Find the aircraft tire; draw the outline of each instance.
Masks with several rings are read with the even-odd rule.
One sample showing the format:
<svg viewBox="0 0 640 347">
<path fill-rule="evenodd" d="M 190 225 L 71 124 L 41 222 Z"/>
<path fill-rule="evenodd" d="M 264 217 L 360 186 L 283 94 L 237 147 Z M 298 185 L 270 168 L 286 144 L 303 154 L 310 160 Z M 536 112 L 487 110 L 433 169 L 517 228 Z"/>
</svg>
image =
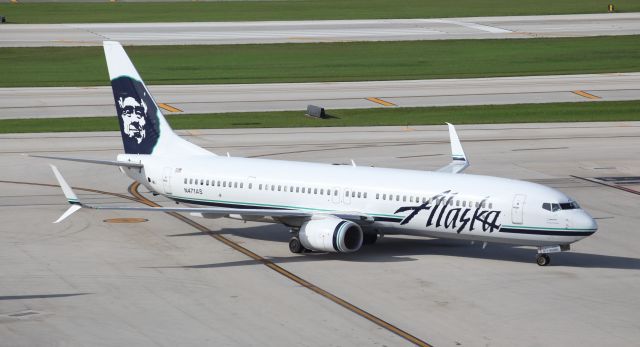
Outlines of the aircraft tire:
<svg viewBox="0 0 640 347">
<path fill-rule="evenodd" d="M 550 262 L 550 257 L 546 254 L 538 254 L 536 261 L 539 266 L 547 266 Z"/>
<path fill-rule="evenodd" d="M 289 248 L 292 253 L 301 253 L 305 250 L 300 241 L 298 237 L 292 237 L 289 242 Z"/>
<path fill-rule="evenodd" d="M 371 245 L 376 243 L 378 239 L 378 233 L 364 233 L 363 238 L 363 244 L 366 245 Z"/>
</svg>

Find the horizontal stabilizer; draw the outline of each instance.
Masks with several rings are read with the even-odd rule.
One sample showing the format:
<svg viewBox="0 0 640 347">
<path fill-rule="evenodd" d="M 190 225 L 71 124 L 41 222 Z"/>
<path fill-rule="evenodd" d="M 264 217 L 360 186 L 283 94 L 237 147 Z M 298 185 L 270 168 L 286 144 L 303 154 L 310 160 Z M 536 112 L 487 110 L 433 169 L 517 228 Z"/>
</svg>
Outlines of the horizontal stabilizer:
<svg viewBox="0 0 640 347">
<path fill-rule="evenodd" d="M 50 156 L 32 155 L 28 156 L 39 158 L 44 158 L 49 159 L 70 161 L 88 163 L 104 165 L 120 166 L 124 167 L 137 168 L 143 168 L 143 164 L 138 163 L 118 161 L 90 159 L 80 158 L 60 157 Z"/>
</svg>

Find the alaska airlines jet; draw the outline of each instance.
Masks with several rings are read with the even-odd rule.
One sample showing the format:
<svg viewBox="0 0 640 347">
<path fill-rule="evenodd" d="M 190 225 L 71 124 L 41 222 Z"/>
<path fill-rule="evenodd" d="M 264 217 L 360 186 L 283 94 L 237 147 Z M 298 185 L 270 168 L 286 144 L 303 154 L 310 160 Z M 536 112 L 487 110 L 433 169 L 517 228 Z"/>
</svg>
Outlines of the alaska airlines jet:
<svg viewBox="0 0 640 347">
<path fill-rule="evenodd" d="M 573 199 L 554 189 L 538 184 L 496 177 L 460 174 L 469 164 L 454 128 L 449 124 L 453 162 L 434 172 L 341 165 L 218 156 L 177 136 L 170 127 L 121 45 L 116 42 L 103 42 L 125 152 L 112 161 L 77 158 L 44 157 L 49 158 L 118 166 L 122 172 L 153 192 L 190 207 L 135 207 L 92 205 L 81 202 L 56 168 L 51 166 L 71 207 L 56 222 L 60 222 L 82 207 L 105 210 L 181 212 L 204 218 L 230 218 L 283 224 L 291 230 L 290 251 L 296 253 L 307 251 L 334 252 L 357 252 L 365 243 L 373 243 L 384 234 L 399 234 L 531 246 L 538 247 L 537 265 L 545 266 L 551 261 L 548 254 L 569 250 L 571 244 L 596 232 L 597 224 Z"/>
</svg>

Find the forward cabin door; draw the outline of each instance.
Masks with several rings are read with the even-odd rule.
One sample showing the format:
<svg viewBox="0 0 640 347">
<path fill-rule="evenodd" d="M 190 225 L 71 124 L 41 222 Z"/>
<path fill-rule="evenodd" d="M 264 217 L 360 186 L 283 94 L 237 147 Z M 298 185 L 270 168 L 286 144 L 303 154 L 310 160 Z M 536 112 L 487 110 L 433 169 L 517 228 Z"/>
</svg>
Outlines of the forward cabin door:
<svg viewBox="0 0 640 347">
<path fill-rule="evenodd" d="M 512 207 L 512 223 L 515 224 L 523 224 L 523 209 L 526 198 L 526 195 L 520 194 L 518 194 L 514 196 Z"/>
<path fill-rule="evenodd" d="M 162 181 L 165 194 L 172 194 L 171 183 L 172 168 L 170 167 L 165 167 L 163 173 Z"/>
</svg>

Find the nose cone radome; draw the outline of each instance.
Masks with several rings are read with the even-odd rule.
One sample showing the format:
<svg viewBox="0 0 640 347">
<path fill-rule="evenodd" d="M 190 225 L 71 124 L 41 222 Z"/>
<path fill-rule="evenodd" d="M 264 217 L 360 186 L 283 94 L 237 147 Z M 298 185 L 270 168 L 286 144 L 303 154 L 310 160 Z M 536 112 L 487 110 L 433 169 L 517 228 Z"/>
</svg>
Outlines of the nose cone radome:
<svg viewBox="0 0 640 347">
<path fill-rule="evenodd" d="M 594 233 L 597 231 L 598 227 L 597 222 L 587 213 L 583 211 L 582 212 L 576 222 L 576 229 L 584 230 L 586 232 L 590 232 Z"/>
</svg>

